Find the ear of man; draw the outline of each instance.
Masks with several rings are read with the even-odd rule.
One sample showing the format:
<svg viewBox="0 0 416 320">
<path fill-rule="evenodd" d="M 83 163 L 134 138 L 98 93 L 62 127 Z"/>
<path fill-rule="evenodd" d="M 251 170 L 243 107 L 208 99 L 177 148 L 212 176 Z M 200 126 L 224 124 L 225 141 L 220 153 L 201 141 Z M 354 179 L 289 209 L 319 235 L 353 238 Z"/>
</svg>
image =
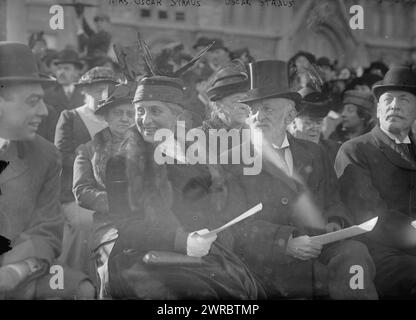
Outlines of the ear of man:
<svg viewBox="0 0 416 320">
<path fill-rule="evenodd" d="M 285 123 L 287 126 L 291 124 L 295 119 L 297 115 L 297 112 L 295 108 L 291 105 L 287 110 L 285 119 Z"/>
</svg>

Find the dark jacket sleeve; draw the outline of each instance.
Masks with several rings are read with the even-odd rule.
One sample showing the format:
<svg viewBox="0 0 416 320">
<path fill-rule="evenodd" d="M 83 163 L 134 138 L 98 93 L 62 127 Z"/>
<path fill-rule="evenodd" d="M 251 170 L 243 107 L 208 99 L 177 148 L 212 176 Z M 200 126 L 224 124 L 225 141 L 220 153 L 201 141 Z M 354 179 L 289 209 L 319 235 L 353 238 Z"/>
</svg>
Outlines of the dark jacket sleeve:
<svg viewBox="0 0 416 320">
<path fill-rule="evenodd" d="M 231 227 L 234 240 L 234 249 L 243 259 L 256 263 L 260 262 L 266 264 L 284 263 L 293 259 L 286 254 L 287 241 L 296 230 L 295 226 L 274 223 L 262 218 L 262 212 L 260 212 Z M 241 186 L 237 178 L 227 175 L 228 203 L 225 211 L 227 216 L 227 220 L 231 220 L 252 207 L 252 205 L 247 203 L 244 189 Z"/>
<path fill-rule="evenodd" d="M 86 144 L 78 147 L 74 164 L 73 187 L 73 192 L 78 205 L 86 209 L 102 213 L 108 213 L 108 200 L 106 191 L 99 187 L 96 180 L 95 180 L 93 168 L 91 160 L 93 155 L 90 145 Z"/>
<path fill-rule="evenodd" d="M 322 173 L 323 179 L 319 186 L 318 193 L 322 199 L 323 205 L 323 215 L 327 222 L 336 222 L 340 224 L 343 228 L 351 226 L 353 221 L 348 209 L 341 200 L 339 184 L 335 172 L 334 167 L 331 163 L 330 156 L 326 152 L 323 147 L 320 147 L 322 156 L 321 157 Z"/>
<path fill-rule="evenodd" d="M 61 193 L 61 202 L 64 203 L 74 201 L 74 197 L 72 191 L 73 165 L 75 158 L 75 152 L 76 148 L 74 136 L 74 128 L 73 124 L 74 118 L 73 113 L 65 109 L 61 114 L 58 121 L 55 132 L 55 137 L 54 142 L 61 155 L 62 159 Z"/>
<path fill-rule="evenodd" d="M 60 178 L 61 164 L 56 150 L 50 160 L 44 164 L 47 168 L 40 192 L 37 197 L 34 211 L 31 219 L 28 223 L 27 227 L 14 242 L 12 250 L 4 254 L 2 264 L 7 264 L 17 262 L 32 257 L 46 260 L 51 264 L 60 253 L 64 222 L 61 206 L 59 201 L 60 187 Z M 37 150 L 41 152 L 46 150 Z"/>
<path fill-rule="evenodd" d="M 344 202 L 349 208 L 352 213 L 356 223 L 361 223 L 374 217 L 379 216 L 376 227 L 371 232 L 367 234 L 368 238 L 379 243 L 409 252 L 411 254 L 416 255 L 416 242 L 413 240 L 416 234 L 415 230 L 411 225 L 411 218 L 403 213 L 396 210 L 389 209 L 386 203 L 381 197 L 379 192 L 372 182 L 369 166 L 365 152 L 361 149 L 359 144 L 354 144 L 349 141 L 342 145 L 337 156 L 335 166 L 337 175 L 340 181 L 342 198 Z"/>
</svg>

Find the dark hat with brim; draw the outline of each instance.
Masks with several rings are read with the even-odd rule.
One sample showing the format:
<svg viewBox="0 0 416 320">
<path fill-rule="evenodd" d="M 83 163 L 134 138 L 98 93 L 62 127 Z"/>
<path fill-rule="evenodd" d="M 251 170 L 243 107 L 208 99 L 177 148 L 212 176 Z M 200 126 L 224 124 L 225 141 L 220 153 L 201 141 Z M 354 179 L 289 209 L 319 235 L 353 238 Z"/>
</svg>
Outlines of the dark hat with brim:
<svg viewBox="0 0 416 320">
<path fill-rule="evenodd" d="M 60 52 L 59 51 L 58 57 L 56 60 L 55 64 L 71 64 L 81 69 L 84 67 L 84 64 L 80 59 L 77 52 L 71 49 L 65 49 Z"/>
<path fill-rule="evenodd" d="M 131 82 L 133 83 L 121 84 L 115 86 L 113 91 L 110 94 L 108 98 L 99 102 L 98 107 L 94 113 L 98 115 L 104 115 L 112 108 L 124 104 L 133 104 L 134 93 L 137 86 L 137 82 Z"/>
<path fill-rule="evenodd" d="M 30 48 L 26 45 L 18 42 L 0 41 L 0 83 L 12 83 L 16 84 L 23 83 L 49 83 L 57 81 L 53 78 L 39 73 L 35 57 Z"/>
<path fill-rule="evenodd" d="M 249 104 L 260 100 L 276 98 L 285 98 L 295 102 L 295 108 L 298 110 L 301 99 L 301 95 L 297 92 L 291 90 L 289 86 L 288 75 L 288 68 L 286 62 L 277 60 L 261 60 L 249 64 L 251 84 L 250 85 L 250 89 L 247 93 L 247 98 L 239 102 Z"/>
<path fill-rule="evenodd" d="M 416 73 L 412 70 L 410 66 L 393 66 L 385 75 L 383 80 L 373 86 L 372 90 L 374 95 L 378 101 L 380 97 L 384 92 L 389 91 L 404 91 L 409 92 L 416 95 Z"/>
<path fill-rule="evenodd" d="M 107 67 L 94 67 L 85 73 L 75 85 L 79 87 L 98 84 L 102 83 L 106 83 L 115 85 L 119 83 L 112 69 L 111 69 Z"/>
<path fill-rule="evenodd" d="M 208 98 L 212 101 L 215 101 L 236 93 L 245 92 L 249 89 L 249 82 L 245 67 L 243 63 L 237 59 L 233 61 L 217 71 L 214 76 L 211 86 L 207 91 Z"/>
<path fill-rule="evenodd" d="M 343 105 L 350 104 L 352 104 L 365 111 L 372 114 L 374 112 L 375 108 L 375 104 L 374 99 L 371 93 L 365 91 L 355 90 L 348 90 L 344 92 L 343 97 Z"/>
<path fill-rule="evenodd" d="M 304 116 L 308 116 L 308 117 L 320 119 L 326 117 L 330 109 L 330 100 L 320 92 L 317 91 L 311 88 L 307 87 L 302 89 L 298 91 L 302 97 L 302 101 L 299 108 L 298 117 Z"/>
</svg>

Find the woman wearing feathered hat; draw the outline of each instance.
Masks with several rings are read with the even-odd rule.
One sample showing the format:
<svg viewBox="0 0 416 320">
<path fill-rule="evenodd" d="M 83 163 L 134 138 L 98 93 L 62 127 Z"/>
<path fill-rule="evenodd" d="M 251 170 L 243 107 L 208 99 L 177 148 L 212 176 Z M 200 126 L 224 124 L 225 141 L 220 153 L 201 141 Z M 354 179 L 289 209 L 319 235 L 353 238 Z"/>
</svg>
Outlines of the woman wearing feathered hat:
<svg viewBox="0 0 416 320">
<path fill-rule="evenodd" d="M 129 200 L 131 211 L 129 217 L 120 218 L 114 223 L 118 234 L 108 262 L 109 270 L 109 281 L 107 285 L 110 295 L 114 298 L 181 299 L 256 299 L 258 294 L 258 289 L 254 280 L 249 271 L 229 249 L 231 239 L 227 233 L 205 237 L 200 236 L 206 232 L 225 223 L 217 204 L 212 201 L 210 188 L 214 184 L 206 165 L 186 165 L 186 158 L 180 156 L 181 150 L 171 154 L 168 147 L 163 154 L 182 164 L 160 165 L 155 162 L 155 150 L 160 143 L 154 138 L 159 129 L 168 129 L 176 133 L 177 121 L 184 112 L 183 99 L 183 84 L 177 77 L 179 73 L 169 76 L 155 74 L 151 61 L 147 61 L 150 75 L 143 78 L 139 83 L 133 101 L 136 113 L 136 126 L 130 129 L 123 147 L 127 161 L 127 177 L 129 181 Z"/>
</svg>

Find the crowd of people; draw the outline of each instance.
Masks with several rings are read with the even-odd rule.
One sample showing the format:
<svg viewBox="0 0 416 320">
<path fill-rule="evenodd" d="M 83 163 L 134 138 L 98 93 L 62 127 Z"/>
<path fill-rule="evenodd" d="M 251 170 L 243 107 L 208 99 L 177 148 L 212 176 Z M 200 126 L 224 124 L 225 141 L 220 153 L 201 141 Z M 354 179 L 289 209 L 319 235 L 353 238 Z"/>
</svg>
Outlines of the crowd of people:
<svg viewBox="0 0 416 320">
<path fill-rule="evenodd" d="M 7 299 L 273 299 L 388 299 L 416 297 L 416 230 L 411 224 L 416 218 L 416 146 L 412 128 L 416 118 L 416 72 L 408 65 L 387 66 L 377 61 L 361 71 L 338 67 L 337 61 L 300 51 L 288 61 L 254 59 L 247 48 L 230 51 L 221 39 L 198 38 L 190 52 L 178 41 L 152 55 L 142 41 L 135 53 L 143 64 L 133 66 L 107 57 L 111 37 L 106 30 L 107 16 L 97 16 L 95 32 L 78 12 L 79 49 L 49 50 L 41 32 L 32 35 L 28 44 L 0 41 L 0 158 L 6 165 L 0 176 L 0 234 L 11 240 L 11 249 L 0 256 L 0 297 Z M 184 130 L 198 129 L 209 137 L 198 150 L 210 154 L 215 150 L 215 161 L 204 163 L 188 156 L 189 143 L 178 141 L 177 129 L 184 124 Z M 374 230 L 361 236 L 324 245 L 313 237 L 367 221 L 379 217 Z M 224 164 L 222 157 L 235 155 L 235 149 L 246 143 L 250 151 L 262 164 L 260 174 L 246 175 L 243 163 Z M 263 210 L 220 233 L 208 233 L 260 203 Z M 162 142 L 157 136 L 161 128 L 173 133 L 172 145 L 162 150 L 166 163 L 159 164 L 154 157 Z M 51 275 L 49 267 L 60 264 L 64 271 L 64 288 L 57 290 L 50 286 Z M 243 130 L 260 134 L 261 139 L 239 140 L 228 139 L 225 154 L 219 145 L 232 130 L 243 136 Z M 363 276 L 359 287 L 351 286 L 352 266 L 360 266 Z"/>
</svg>

